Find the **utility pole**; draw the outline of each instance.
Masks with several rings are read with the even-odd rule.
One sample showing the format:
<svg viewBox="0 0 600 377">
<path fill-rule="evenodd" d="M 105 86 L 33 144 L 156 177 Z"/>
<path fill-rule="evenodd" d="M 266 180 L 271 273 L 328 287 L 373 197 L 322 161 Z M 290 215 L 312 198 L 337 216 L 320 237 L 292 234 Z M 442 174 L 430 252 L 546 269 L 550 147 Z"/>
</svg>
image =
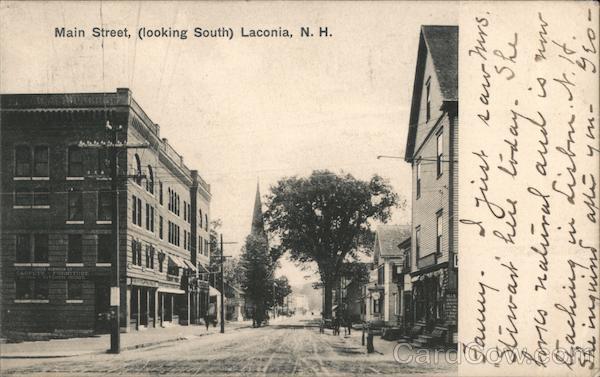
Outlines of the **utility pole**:
<svg viewBox="0 0 600 377">
<path fill-rule="evenodd" d="M 120 143 L 118 139 L 119 132 L 123 130 L 122 126 L 113 127 L 107 120 L 105 128 L 111 135 L 110 142 L 85 142 L 81 141 L 77 146 L 84 148 L 106 149 L 110 151 L 110 171 L 112 199 L 112 213 L 111 220 L 113 253 L 111 255 L 111 282 L 110 293 L 111 333 L 109 353 L 120 354 L 120 251 L 120 241 L 119 232 L 120 228 L 119 219 L 119 183 L 122 179 L 126 180 L 130 178 L 145 178 L 144 175 L 127 175 L 120 176 L 118 172 L 118 158 L 120 153 L 129 149 L 148 148 L 148 144 L 132 144 Z"/>
<path fill-rule="evenodd" d="M 225 333 L 225 324 L 224 303 L 224 262 L 226 257 L 232 257 L 230 256 L 224 256 L 224 244 L 237 244 L 237 242 L 223 242 L 223 235 L 221 232 L 220 237 L 220 267 L 221 271 L 220 276 L 220 297 L 221 305 L 220 312 L 221 318 L 220 333 Z"/>
<path fill-rule="evenodd" d="M 111 272 L 111 286 L 110 299 L 112 318 L 110 353 L 116 354 L 120 353 L 120 277 L 119 252 L 120 248 L 119 225 L 119 203 L 118 180 L 118 150 L 114 146 L 111 151 L 111 179 L 112 201 L 112 216 L 113 252 L 111 256 L 111 263 L 112 267 Z M 121 129 L 120 126 L 115 129 L 110 128 L 112 132 L 112 141 L 113 145 L 117 145 L 118 141 L 118 134 Z M 108 121 L 106 127 L 109 128 Z"/>
<path fill-rule="evenodd" d="M 221 232 L 220 237 L 220 242 L 221 254 L 220 258 L 221 272 L 220 277 L 221 275 L 221 311 L 220 309 L 221 315 L 221 327 L 220 332 L 223 333 L 225 332 L 225 327 L 224 304 L 224 258 L 223 239 L 223 235 Z"/>
</svg>

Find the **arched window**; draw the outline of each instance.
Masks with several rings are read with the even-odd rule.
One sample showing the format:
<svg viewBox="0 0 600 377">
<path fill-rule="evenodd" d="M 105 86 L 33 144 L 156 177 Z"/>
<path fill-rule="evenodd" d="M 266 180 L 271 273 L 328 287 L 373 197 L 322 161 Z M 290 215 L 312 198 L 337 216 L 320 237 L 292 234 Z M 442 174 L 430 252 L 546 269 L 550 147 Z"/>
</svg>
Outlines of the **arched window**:
<svg viewBox="0 0 600 377">
<path fill-rule="evenodd" d="M 146 190 L 152 194 L 154 193 L 154 178 L 152 166 L 148 165 L 148 176 L 146 182 Z"/>
<path fill-rule="evenodd" d="M 139 185 L 141 185 L 142 177 L 141 179 L 142 174 L 141 161 L 139 156 L 136 152 L 135 157 L 136 169 L 135 176 L 136 174 L 135 182 Z"/>
</svg>

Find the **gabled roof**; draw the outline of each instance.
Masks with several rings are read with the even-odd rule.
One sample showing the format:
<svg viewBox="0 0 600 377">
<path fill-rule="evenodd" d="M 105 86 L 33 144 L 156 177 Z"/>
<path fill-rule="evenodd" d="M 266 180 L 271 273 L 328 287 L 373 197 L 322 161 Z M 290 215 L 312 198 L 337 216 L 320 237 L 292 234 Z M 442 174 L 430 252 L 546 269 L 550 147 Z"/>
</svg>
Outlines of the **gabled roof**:
<svg viewBox="0 0 600 377">
<path fill-rule="evenodd" d="M 411 236 L 411 229 L 410 225 L 381 225 L 376 228 L 374 261 L 381 257 L 402 257 L 401 251 L 398 245 Z"/>
<path fill-rule="evenodd" d="M 431 56 L 431 59 L 444 102 L 458 102 L 458 26 L 445 26 L 425 25 L 421 27 L 411 107 L 411 111 L 409 121 L 409 129 L 405 154 L 405 161 L 412 161 L 415 145 L 416 132 L 421 98 L 426 60 L 428 55 Z"/>
</svg>

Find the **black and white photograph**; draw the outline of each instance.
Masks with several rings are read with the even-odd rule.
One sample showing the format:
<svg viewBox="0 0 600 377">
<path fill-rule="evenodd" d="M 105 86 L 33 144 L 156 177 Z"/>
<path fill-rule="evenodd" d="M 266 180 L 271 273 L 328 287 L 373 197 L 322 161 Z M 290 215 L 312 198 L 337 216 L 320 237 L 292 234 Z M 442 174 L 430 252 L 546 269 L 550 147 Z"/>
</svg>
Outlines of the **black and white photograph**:
<svg viewBox="0 0 600 377">
<path fill-rule="evenodd" d="M 0 376 L 198 375 L 203 376 L 401 376 L 516 375 L 600 376 L 598 225 L 598 4 L 593 2 L 503 3 L 443 1 L 323 2 L 230 1 L 1 1 L 0 6 L 0 231 Z"/>
</svg>

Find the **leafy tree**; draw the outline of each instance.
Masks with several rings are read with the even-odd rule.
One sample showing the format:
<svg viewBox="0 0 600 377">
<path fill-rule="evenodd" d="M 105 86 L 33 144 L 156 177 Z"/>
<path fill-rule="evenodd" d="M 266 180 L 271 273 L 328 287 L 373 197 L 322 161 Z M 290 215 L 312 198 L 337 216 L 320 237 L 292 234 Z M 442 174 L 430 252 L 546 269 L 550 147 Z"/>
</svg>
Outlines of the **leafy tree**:
<svg viewBox="0 0 600 377">
<path fill-rule="evenodd" d="M 286 276 L 283 276 L 278 278 L 274 279 L 274 303 L 277 305 L 282 306 L 286 297 L 292 293 L 292 289 Z"/>
<path fill-rule="evenodd" d="M 250 234 L 246 239 L 246 242 L 242 250 L 240 262 L 242 272 L 241 287 L 246 299 L 254 306 L 253 319 L 254 324 L 259 327 L 264 321 L 267 315 L 267 311 L 271 308 L 273 291 L 273 264 L 269 252 L 266 238 Z"/>
<path fill-rule="evenodd" d="M 242 286 L 241 265 L 239 258 L 229 258 L 224 261 L 224 276 L 225 282 L 238 288 Z"/>
<path fill-rule="evenodd" d="M 358 254 L 366 252 L 372 238 L 369 221 L 374 219 L 385 223 L 390 217 L 392 208 L 399 205 L 399 197 L 392 189 L 386 180 L 376 175 L 368 181 L 358 180 L 349 174 L 336 174 L 325 170 L 315 171 L 307 178 L 290 177 L 284 178 L 272 187 L 267 199 L 267 209 L 265 218 L 269 232 L 279 240 L 282 250 L 288 251 L 292 260 L 302 263 L 313 262 L 317 264 L 321 282 L 324 288 L 324 316 L 329 317 L 331 312 L 333 284 L 339 279 L 342 264 L 346 261 L 356 260 Z"/>
</svg>

